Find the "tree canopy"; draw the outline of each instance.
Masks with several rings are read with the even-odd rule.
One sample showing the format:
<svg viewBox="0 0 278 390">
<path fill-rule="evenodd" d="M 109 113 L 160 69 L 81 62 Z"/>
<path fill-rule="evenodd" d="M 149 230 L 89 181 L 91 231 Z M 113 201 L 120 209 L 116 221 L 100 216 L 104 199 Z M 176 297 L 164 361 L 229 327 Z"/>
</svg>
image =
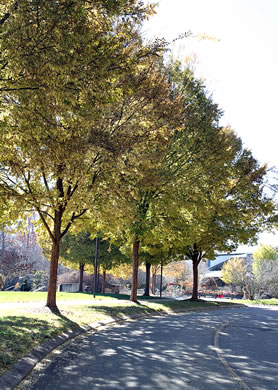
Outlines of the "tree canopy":
<svg viewBox="0 0 278 390">
<path fill-rule="evenodd" d="M 176 61 L 165 61 L 162 56 L 165 45 L 164 41 L 144 42 L 140 33 L 142 22 L 152 14 L 154 8 L 136 0 L 109 1 L 53 0 L 42 2 L 33 0 L 11 1 L 0 1 L 0 143 L 1 147 L 0 164 L 0 222 L 8 218 L 14 220 L 20 213 L 36 211 L 40 217 L 41 228 L 48 234 L 52 243 L 50 273 L 47 306 L 56 309 L 57 271 L 61 241 L 78 220 L 95 231 L 101 226 L 106 235 L 126 240 L 129 248 L 133 245 L 133 282 L 131 300 L 137 300 L 137 279 L 140 246 L 152 256 L 152 248 L 157 247 L 163 256 L 178 254 L 187 255 L 193 262 L 194 280 L 193 299 L 197 297 L 198 265 L 204 256 L 213 257 L 217 251 L 230 251 L 240 243 L 252 243 L 268 222 L 267 218 L 273 211 L 273 203 L 264 195 L 263 188 L 266 167 L 260 165 L 248 150 L 242 147 L 241 141 L 229 127 L 222 127 L 219 122 L 222 112 L 190 69 L 185 69 Z"/>
<path fill-rule="evenodd" d="M 160 84 L 154 74 L 148 59 L 161 48 L 160 42 L 143 46 L 138 29 L 141 23 L 153 11 L 150 6 L 143 6 L 141 2 L 124 0 L 116 3 L 108 1 L 86 2 L 79 0 L 74 2 L 66 0 L 42 2 L 26 0 L 19 2 L 9 1 L 1 4 L 2 16 L 1 20 L 0 61 L 1 91 L 0 138 L 1 147 L 0 168 L 0 192 L 6 203 L 16 204 L 16 211 L 35 210 L 40 216 L 42 224 L 53 242 L 47 306 L 56 307 L 56 283 L 60 241 L 76 219 L 80 218 L 94 203 L 98 195 L 96 184 L 112 163 L 127 149 L 134 145 L 141 136 L 149 133 L 150 127 L 146 117 L 156 114 L 162 118 L 155 102 L 158 96 L 161 102 Z M 138 126 L 139 115 L 142 125 Z"/>
</svg>

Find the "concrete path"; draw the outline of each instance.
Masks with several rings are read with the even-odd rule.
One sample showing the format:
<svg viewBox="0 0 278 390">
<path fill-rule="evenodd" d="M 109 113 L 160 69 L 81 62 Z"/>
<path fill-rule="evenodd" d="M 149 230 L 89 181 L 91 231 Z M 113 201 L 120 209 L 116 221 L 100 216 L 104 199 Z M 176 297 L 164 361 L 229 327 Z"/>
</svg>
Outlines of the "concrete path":
<svg viewBox="0 0 278 390">
<path fill-rule="evenodd" d="M 155 317 L 125 323 L 77 338 L 52 357 L 41 369 L 36 371 L 26 386 L 19 386 L 20 389 L 44 390 L 84 390 L 92 389 L 115 390 L 133 389 L 140 390 L 179 390 L 190 389 L 194 390 L 239 389 L 271 390 L 278 389 L 278 311 L 264 308 L 248 307 L 244 308 L 224 309 L 206 312 L 192 313 L 163 317 Z"/>
</svg>

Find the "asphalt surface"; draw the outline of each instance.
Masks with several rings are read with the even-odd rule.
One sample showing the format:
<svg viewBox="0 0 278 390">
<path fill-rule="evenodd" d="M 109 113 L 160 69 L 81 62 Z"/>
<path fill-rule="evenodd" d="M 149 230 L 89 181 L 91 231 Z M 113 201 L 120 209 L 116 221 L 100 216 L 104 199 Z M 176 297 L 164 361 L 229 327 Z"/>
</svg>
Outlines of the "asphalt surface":
<svg viewBox="0 0 278 390">
<path fill-rule="evenodd" d="M 231 389 L 278 390 L 278 311 L 270 308 L 244 307 L 162 317 L 155 317 L 125 323 L 79 337 L 50 358 L 35 371 L 27 384 L 18 386 L 22 389 L 43 390 L 81 390 L 85 389 L 120 390 L 126 389 L 147 390 L 180 390 L 189 389 L 200 390 Z"/>
</svg>

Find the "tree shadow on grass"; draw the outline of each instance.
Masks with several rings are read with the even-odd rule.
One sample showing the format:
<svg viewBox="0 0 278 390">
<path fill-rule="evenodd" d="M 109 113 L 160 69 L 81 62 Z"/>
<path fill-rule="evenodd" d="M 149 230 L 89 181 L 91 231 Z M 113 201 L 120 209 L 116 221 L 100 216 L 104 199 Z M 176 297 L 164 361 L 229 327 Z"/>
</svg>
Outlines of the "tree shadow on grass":
<svg viewBox="0 0 278 390">
<path fill-rule="evenodd" d="M 88 309 L 98 313 L 104 314 L 105 316 L 110 317 L 117 319 L 124 318 L 122 317 L 132 318 L 133 316 L 142 314 L 142 315 L 155 312 L 154 310 L 142 304 L 138 304 L 140 305 L 132 306 L 116 306 L 114 307 L 102 305 L 94 306 L 89 306 Z"/>
<path fill-rule="evenodd" d="M 54 315 L 58 318 L 53 318 L 48 321 L 44 319 L 36 318 L 31 316 L 29 317 L 21 315 L 15 316 L 7 316 L 0 318 L 0 376 L 2 374 L 21 358 L 27 355 L 35 347 L 55 337 L 63 332 L 63 331 L 71 329 L 76 329 L 80 326 L 60 313 Z"/>
<path fill-rule="evenodd" d="M 213 302 L 201 301 L 193 302 L 189 300 L 177 301 L 164 300 L 166 301 L 159 302 L 159 307 L 156 309 L 152 307 L 147 306 L 142 302 L 137 302 L 136 305 L 125 306 L 120 304 L 115 306 L 105 305 L 88 306 L 88 310 L 103 314 L 103 315 L 117 319 L 125 317 L 130 318 L 137 315 L 154 314 L 171 314 L 171 312 L 187 311 L 202 309 L 200 310 L 219 308 L 228 308 L 232 306 L 236 307 L 241 304 L 234 304 Z"/>
<path fill-rule="evenodd" d="M 101 293 L 97 293 L 96 296 L 96 298 L 102 298 L 100 297 L 106 298 L 110 297 L 119 300 L 130 300 L 130 294 L 125 294 L 107 293 L 103 294 Z M 168 298 L 156 296 L 150 296 L 138 295 L 138 299 L 141 300 L 159 300 L 164 299 L 166 300 L 170 298 Z"/>
</svg>

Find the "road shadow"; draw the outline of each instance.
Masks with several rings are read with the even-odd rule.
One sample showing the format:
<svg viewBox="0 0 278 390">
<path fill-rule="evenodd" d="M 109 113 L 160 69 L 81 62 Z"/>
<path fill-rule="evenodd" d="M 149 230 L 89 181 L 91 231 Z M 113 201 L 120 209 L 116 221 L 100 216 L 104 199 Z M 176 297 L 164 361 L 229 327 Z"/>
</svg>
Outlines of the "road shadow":
<svg viewBox="0 0 278 390">
<path fill-rule="evenodd" d="M 223 310 L 220 316 L 220 311 L 186 314 L 174 316 L 152 317 L 134 322 L 126 322 L 92 335 L 80 338 L 65 348 L 59 358 L 54 359 L 39 379 L 31 388 L 37 390 L 46 389 L 65 390 L 74 388 L 79 390 L 88 389 L 123 390 L 121 389 L 166 390 L 202 389 L 206 390 L 219 389 L 228 390 L 240 389 L 235 383 L 218 360 L 213 344 L 214 331 L 221 323 L 225 315 Z M 105 311 L 106 307 L 100 309 Z"/>
<path fill-rule="evenodd" d="M 232 319 L 228 322 L 227 327 L 222 330 L 219 336 L 219 342 L 223 355 L 231 368 L 252 390 L 257 390 L 266 389 L 271 390 L 278 389 L 278 316 L 278 308 L 268 307 L 249 306 L 241 316 L 239 320 Z"/>
</svg>

